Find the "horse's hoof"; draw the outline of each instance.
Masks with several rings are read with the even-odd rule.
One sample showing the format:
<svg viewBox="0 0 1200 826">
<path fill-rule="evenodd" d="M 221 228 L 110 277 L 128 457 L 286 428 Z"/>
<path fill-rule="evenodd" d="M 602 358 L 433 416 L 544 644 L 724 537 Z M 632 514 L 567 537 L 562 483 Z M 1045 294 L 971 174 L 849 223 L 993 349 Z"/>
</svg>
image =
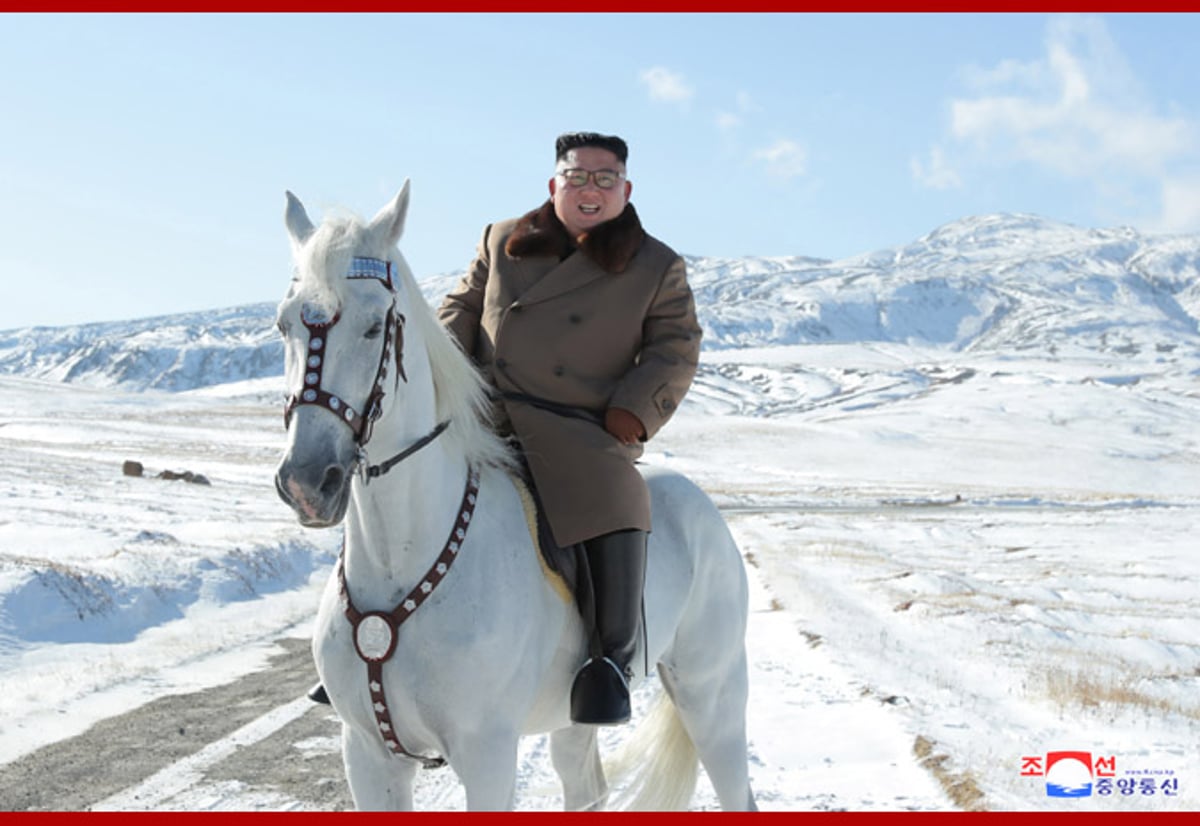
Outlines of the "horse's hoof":
<svg viewBox="0 0 1200 826">
<path fill-rule="evenodd" d="M 319 682 L 307 692 L 307 697 L 314 702 L 328 705 L 332 705 L 330 699 L 322 683 Z"/>
<path fill-rule="evenodd" d="M 573 722 L 594 725 L 616 725 L 628 722 L 631 718 L 631 704 L 628 684 L 620 669 L 609 658 L 592 658 L 577 673 L 571 691 L 571 718 Z"/>
</svg>

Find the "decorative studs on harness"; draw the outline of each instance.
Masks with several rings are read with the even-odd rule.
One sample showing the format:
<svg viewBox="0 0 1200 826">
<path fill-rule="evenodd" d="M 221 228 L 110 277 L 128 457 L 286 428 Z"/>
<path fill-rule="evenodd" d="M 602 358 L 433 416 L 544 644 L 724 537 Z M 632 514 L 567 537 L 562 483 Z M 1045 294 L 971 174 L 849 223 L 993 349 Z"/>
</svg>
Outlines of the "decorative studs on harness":
<svg viewBox="0 0 1200 826">
<path fill-rule="evenodd" d="M 418 760 L 426 769 L 443 767 L 447 762 L 441 757 L 428 757 L 411 753 L 400 742 L 390 715 L 382 674 L 383 665 L 393 656 L 397 646 L 399 628 L 428 597 L 445 576 L 459 553 L 473 514 L 479 490 L 479 471 L 469 467 L 467 481 L 456 522 L 439 556 L 418 585 L 390 612 L 361 612 L 353 604 L 345 579 L 344 556 L 339 558 L 338 571 L 340 590 L 345 603 L 345 615 L 352 627 L 355 650 L 367 666 L 367 675 L 372 705 L 381 737 L 392 754 Z"/>
<path fill-rule="evenodd" d="M 469 466 L 466 486 L 456 522 L 439 557 L 420 583 L 390 612 L 360 612 L 351 601 L 344 570 L 344 547 L 338 563 L 339 588 L 345 603 L 345 615 L 352 627 L 356 653 L 367 665 L 368 686 L 380 734 L 391 754 L 418 760 L 426 769 L 445 766 L 445 758 L 416 755 L 406 750 L 394 730 L 383 684 L 382 667 L 396 651 L 399 627 L 441 582 L 459 552 L 473 514 L 479 490 L 479 471 Z M 383 474 L 442 435 L 450 421 L 440 422 L 430 433 L 380 465 L 368 465 L 364 447 L 371 437 L 375 421 L 381 416 L 385 382 L 394 351 L 397 388 L 400 380 L 408 381 L 403 366 L 403 333 L 405 317 L 396 310 L 394 299 L 385 319 L 385 338 L 373 386 L 361 412 L 322 387 L 324 362 L 330 332 L 340 319 L 340 312 L 327 321 L 306 305 L 300 315 L 309 335 L 303 389 L 288 396 L 284 413 L 285 427 L 289 426 L 292 413 L 300 405 L 316 405 L 332 412 L 351 429 L 359 449 L 359 461 L 364 483 Z M 395 295 L 391 262 L 375 259 L 353 257 L 347 279 L 374 278 Z"/>
<path fill-rule="evenodd" d="M 385 322 L 385 338 L 373 387 L 360 413 L 344 400 L 322 388 L 324 361 L 330 332 L 340 319 L 340 310 L 332 319 L 324 320 L 311 308 L 305 305 L 300 316 L 309 334 L 309 344 L 306 358 L 303 388 L 300 392 L 291 394 L 287 400 L 284 412 L 285 428 L 290 422 L 291 416 L 296 407 L 303 405 L 315 405 L 331 411 L 350 427 L 360 449 L 369 441 L 374 423 L 382 413 L 382 400 L 385 395 L 384 386 L 394 346 L 397 381 L 407 379 L 403 366 L 403 329 L 406 317 L 396 311 L 394 302 L 389 308 Z M 391 272 L 392 262 L 366 258 L 353 258 L 346 278 L 351 279 L 375 278 L 391 292 L 395 291 Z"/>
<path fill-rule="evenodd" d="M 384 386 L 394 354 L 397 387 L 400 380 L 408 382 L 403 362 L 405 316 L 397 311 L 393 300 L 385 320 L 385 337 L 373 386 L 360 413 L 343 399 L 323 389 L 323 371 L 330 332 L 340 319 L 340 311 L 327 321 L 308 305 L 302 309 L 301 320 L 310 334 L 306 358 L 303 388 L 287 397 L 284 412 L 285 429 L 289 424 L 292 414 L 298 406 L 313 405 L 330 411 L 351 428 L 359 451 L 358 464 L 364 483 L 387 473 L 396 465 L 437 438 L 449 426 L 449 421 L 441 422 L 428 434 L 408 448 L 378 465 L 369 465 L 364 449 L 372 434 L 374 424 L 382 414 L 382 403 L 386 394 Z M 378 259 L 354 257 L 346 275 L 347 279 L 375 279 L 394 295 L 395 291 L 391 262 Z"/>
</svg>

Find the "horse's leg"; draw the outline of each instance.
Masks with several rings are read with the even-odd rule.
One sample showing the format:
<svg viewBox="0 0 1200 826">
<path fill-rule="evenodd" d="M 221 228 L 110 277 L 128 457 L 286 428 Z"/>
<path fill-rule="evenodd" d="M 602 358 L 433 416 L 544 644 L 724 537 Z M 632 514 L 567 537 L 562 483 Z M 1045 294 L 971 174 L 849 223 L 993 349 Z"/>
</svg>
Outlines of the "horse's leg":
<svg viewBox="0 0 1200 826">
<path fill-rule="evenodd" d="M 749 780 L 748 747 L 745 723 L 745 711 L 748 695 L 748 682 L 744 652 L 731 667 L 714 672 L 710 669 L 689 674 L 676 666 L 660 664 L 660 677 L 669 692 L 718 797 L 723 811 L 756 811 Z M 704 678 L 698 682 L 693 679 L 701 674 Z"/>
<path fill-rule="evenodd" d="M 739 584 L 732 571 L 713 566 L 699 583 L 678 625 L 670 648 L 659 664 L 659 674 L 676 707 L 724 810 L 740 811 L 755 808 L 749 780 L 746 710 L 749 686 L 745 636 L 748 595 L 744 575 Z M 728 548 L 711 548 L 710 552 L 726 554 L 729 560 L 742 564 L 730 537 Z"/>
<path fill-rule="evenodd" d="M 564 795 L 564 807 L 566 811 L 602 810 L 607 800 L 608 790 L 597 741 L 597 730 L 595 726 L 573 725 L 553 732 L 550 736 L 550 746 L 552 763 L 562 783 Z"/>
<path fill-rule="evenodd" d="M 486 733 L 467 733 L 448 739 L 449 763 L 465 788 L 468 811 L 511 811 L 515 804 L 516 776 L 519 738 L 515 731 L 496 730 Z"/>
<path fill-rule="evenodd" d="M 411 811 L 413 807 L 413 785 L 418 765 L 413 761 L 397 758 L 383 751 L 380 738 L 372 732 L 367 735 L 343 725 L 343 756 L 348 784 L 357 809 L 363 811 Z"/>
</svg>

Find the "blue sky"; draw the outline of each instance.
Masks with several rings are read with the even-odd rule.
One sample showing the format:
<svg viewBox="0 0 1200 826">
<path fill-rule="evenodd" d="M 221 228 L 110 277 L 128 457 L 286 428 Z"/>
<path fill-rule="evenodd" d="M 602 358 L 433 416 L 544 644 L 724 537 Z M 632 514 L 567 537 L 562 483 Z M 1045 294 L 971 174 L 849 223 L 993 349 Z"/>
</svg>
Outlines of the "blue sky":
<svg viewBox="0 0 1200 826">
<path fill-rule="evenodd" d="M 283 220 L 284 190 L 296 192 L 314 217 L 339 206 L 370 216 L 412 177 L 412 203 L 402 248 L 418 278 L 463 269 L 486 223 L 530 210 L 545 199 L 556 134 L 578 128 L 617 133 L 629 140 L 633 199 L 648 230 L 684 254 L 717 256 L 802 255 L 834 259 L 906 243 L 953 219 L 991 212 L 1030 212 L 1084 226 L 1132 225 L 1148 232 L 1200 232 L 1200 16 L 1183 14 L 1077 16 L 950 14 L 402 14 L 90 15 L 0 15 L 0 321 L 0 329 L 134 318 L 280 299 L 291 273 Z"/>
</svg>

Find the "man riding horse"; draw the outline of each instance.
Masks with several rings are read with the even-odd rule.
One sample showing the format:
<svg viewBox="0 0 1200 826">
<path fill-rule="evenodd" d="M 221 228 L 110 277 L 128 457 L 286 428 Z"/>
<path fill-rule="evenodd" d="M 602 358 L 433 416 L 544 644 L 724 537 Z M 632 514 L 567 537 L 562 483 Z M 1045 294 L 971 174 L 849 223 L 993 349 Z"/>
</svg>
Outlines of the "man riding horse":
<svg viewBox="0 0 1200 826">
<path fill-rule="evenodd" d="M 487 225 L 464 279 L 445 297 L 437 315 L 464 351 L 482 369 L 495 391 L 495 426 L 518 444 L 556 544 L 582 549 L 581 581 L 591 583 L 592 654 L 576 674 L 571 692 L 571 717 L 578 723 L 617 724 L 631 719 L 628 681 L 640 631 L 651 496 L 635 464 L 646 442 L 669 421 L 695 377 L 702 334 L 682 257 L 645 231 L 629 198 L 633 186 L 626 176 L 627 145 L 620 137 L 589 133 L 567 133 L 556 138 L 556 172 L 549 180 L 550 199 L 524 216 Z"/>
</svg>

